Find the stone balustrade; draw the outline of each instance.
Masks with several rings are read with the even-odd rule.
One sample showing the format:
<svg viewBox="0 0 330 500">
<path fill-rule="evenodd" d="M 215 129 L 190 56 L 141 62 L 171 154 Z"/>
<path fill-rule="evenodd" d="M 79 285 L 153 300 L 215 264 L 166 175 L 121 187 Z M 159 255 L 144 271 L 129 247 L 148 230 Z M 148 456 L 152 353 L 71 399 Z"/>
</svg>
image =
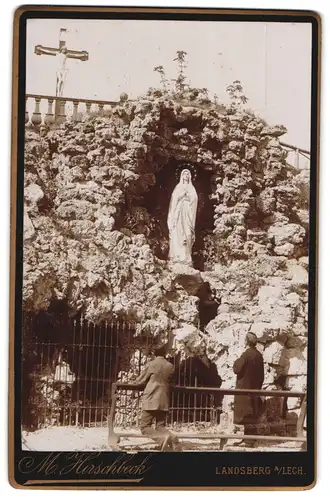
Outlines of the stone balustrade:
<svg viewBox="0 0 330 500">
<path fill-rule="evenodd" d="M 87 115 L 110 116 L 112 108 L 121 102 L 128 100 L 127 94 L 123 93 L 120 97 L 120 101 L 107 101 L 88 99 L 83 99 L 68 97 L 58 97 L 46 95 L 26 94 L 25 123 L 38 127 L 42 124 L 50 126 L 60 124 L 69 121 L 77 122 Z M 288 151 L 288 155 L 287 162 L 299 169 L 309 169 L 310 163 L 310 151 L 299 148 L 281 141 L 280 145 Z"/>
<path fill-rule="evenodd" d="M 84 115 L 110 116 L 111 109 L 119 103 L 115 101 L 104 101 L 88 99 L 80 99 L 68 97 L 59 97 L 44 95 L 26 94 L 25 123 L 37 127 L 43 124 L 50 126 L 54 124 L 58 125 L 67 121 L 80 121 Z M 127 94 L 122 94 L 120 100 L 121 102 L 127 100 Z"/>
</svg>

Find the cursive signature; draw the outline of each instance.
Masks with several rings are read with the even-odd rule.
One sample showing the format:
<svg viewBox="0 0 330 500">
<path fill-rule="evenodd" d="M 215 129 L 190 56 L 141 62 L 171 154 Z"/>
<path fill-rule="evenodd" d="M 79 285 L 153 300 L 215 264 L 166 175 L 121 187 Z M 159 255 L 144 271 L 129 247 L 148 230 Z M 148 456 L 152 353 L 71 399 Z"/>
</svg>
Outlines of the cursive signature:
<svg viewBox="0 0 330 500">
<path fill-rule="evenodd" d="M 152 453 L 143 458 L 134 455 L 128 456 L 124 453 L 112 460 L 107 461 L 103 453 L 99 452 L 95 453 L 73 452 L 68 453 L 62 452 L 53 453 L 53 452 L 42 458 L 38 457 L 28 456 L 21 459 L 17 465 L 21 473 L 26 474 L 36 473 L 46 476 L 64 476 L 71 473 L 78 475 L 99 476 L 112 476 L 116 477 L 121 476 L 141 476 L 151 468 L 151 460 Z"/>
</svg>

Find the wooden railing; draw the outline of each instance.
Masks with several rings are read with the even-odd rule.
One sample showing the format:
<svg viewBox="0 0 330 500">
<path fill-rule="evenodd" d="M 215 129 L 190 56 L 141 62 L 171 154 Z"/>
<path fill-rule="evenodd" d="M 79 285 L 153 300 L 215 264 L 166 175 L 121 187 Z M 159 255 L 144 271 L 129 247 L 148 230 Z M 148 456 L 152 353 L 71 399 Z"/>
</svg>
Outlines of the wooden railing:
<svg viewBox="0 0 330 500">
<path fill-rule="evenodd" d="M 191 438 L 198 439 L 220 439 L 220 449 L 222 449 L 228 440 L 243 438 L 246 440 L 256 440 L 282 442 L 292 441 L 302 443 L 305 447 L 307 440 L 304 434 L 304 423 L 306 416 L 306 393 L 299 391 L 292 391 L 285 390 L 281 391 L 242 389 L 225 389 L 210 387 L 194 387 L 172 386 L 171 391 L 184 393 L 220 395 L 224 396 L 247 395 L 288 398 L 299 398 L 301 403 L 300 408 L 300 413 L 297 421 L 296 432 L 297 436 L 257 435 L 246 435 L 219 433 L 205 433 L 197 432 L 193 433 L 181 432 L 176 434 L 179 439 L 187 439 Z M 117 382 L 112 384 L 111 391 L 111 405 L 108 417 L 108 444 L 110 447 L 117 446 L 121 437 L 136 437 L 146 438 L 142 434 L 131 431 L 127 432 L 114 430 L 114 425 L 116 409 L 116 396 L 118 389 L 122 389 L 140 392 L 144 389 L 134 384 Z"/>
<path fill-rule="evenodd" d="M 26 94 L 25 98 L 26 102 L 25 113 L 25 124 L 30 123 L 34 126 L 37 127 L 43 124 L 50 126 L 54 124 L 59 124 L 68 120 L 79 121 L 82 115 L 92 115 L 105 116 L 111 109 L 120 102 L 114 101 L 107 101 L 88 99 L 81 99 L 69 97 L 57 97 L 48 95 Z M 121 100 L 127 100 L 124 95 Z"/>
</svg>

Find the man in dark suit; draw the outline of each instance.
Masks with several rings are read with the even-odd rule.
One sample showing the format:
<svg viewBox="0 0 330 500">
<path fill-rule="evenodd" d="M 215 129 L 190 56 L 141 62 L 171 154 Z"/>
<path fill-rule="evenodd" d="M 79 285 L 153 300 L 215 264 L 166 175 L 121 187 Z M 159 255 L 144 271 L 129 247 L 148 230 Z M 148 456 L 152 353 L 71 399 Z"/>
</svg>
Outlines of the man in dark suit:
<svg viewBox="0 0 330 500">
<path fill-rule="evenodd" d="M 237 376 L 236 389 L 261 389 L 264 379 L 264 368 L 263 355 L 256 349 L 257 341 L 257 336 L 253 333 L 247 333 L 245 341 L 247 348 L 241 356 L 234 362 L 233 371 Z M 234 399 L 234 423 L 244 425 L 244 434 L 251 434 L 251 430 L 255 432 L 255 427 L 261 414 L 262 405 L 260 396 L 244 395 L 237 395 Z M 245 441 L 243 440 L 236 446 L 254 447 L 257 442 L 249 440 Z"/>
<path fill-rule="evenodd" d="M 178 442 L 178 438 L 165 428 L 166 415 L 169 409 L 169 386 L 171 378 L 174 372 L 174 366 L 165 359 L 166 350 L 165 346 L 160 346 L 154 349 L 155 359 L 148 364 L 144 372 L 136 379 L 135 383 L 140 386 L 144 387 L 142 402 L 142 410 L 140 427 L 142 434 L 151 437 L 156 443 L 160 445 L 161 451 L 170 448 L 176 451 L 181 451 Z M 151 426 L 155 420 L 155 429 Z"/>
</svg>

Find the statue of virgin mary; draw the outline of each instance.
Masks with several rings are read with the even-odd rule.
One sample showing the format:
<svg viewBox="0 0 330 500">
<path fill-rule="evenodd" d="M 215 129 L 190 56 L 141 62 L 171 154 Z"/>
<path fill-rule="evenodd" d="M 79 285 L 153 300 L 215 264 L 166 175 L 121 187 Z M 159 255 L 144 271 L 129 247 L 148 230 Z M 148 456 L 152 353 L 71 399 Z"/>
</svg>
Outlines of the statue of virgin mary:
<svg viewBox="0 0 330 500">
<path fill-rule="evenodd" d="M 196 191 L 191 180 L 191 172 L 187 169 L 183 169 L 180 176 L 180 180 L 174 189 L 171 198 L 167 220 L 170 240 L 169 259 L 172 263 L 180 263 L 192 266 L 192 248 L 195 238 L 195 225 L 198 199 Z"/>
</svg>

